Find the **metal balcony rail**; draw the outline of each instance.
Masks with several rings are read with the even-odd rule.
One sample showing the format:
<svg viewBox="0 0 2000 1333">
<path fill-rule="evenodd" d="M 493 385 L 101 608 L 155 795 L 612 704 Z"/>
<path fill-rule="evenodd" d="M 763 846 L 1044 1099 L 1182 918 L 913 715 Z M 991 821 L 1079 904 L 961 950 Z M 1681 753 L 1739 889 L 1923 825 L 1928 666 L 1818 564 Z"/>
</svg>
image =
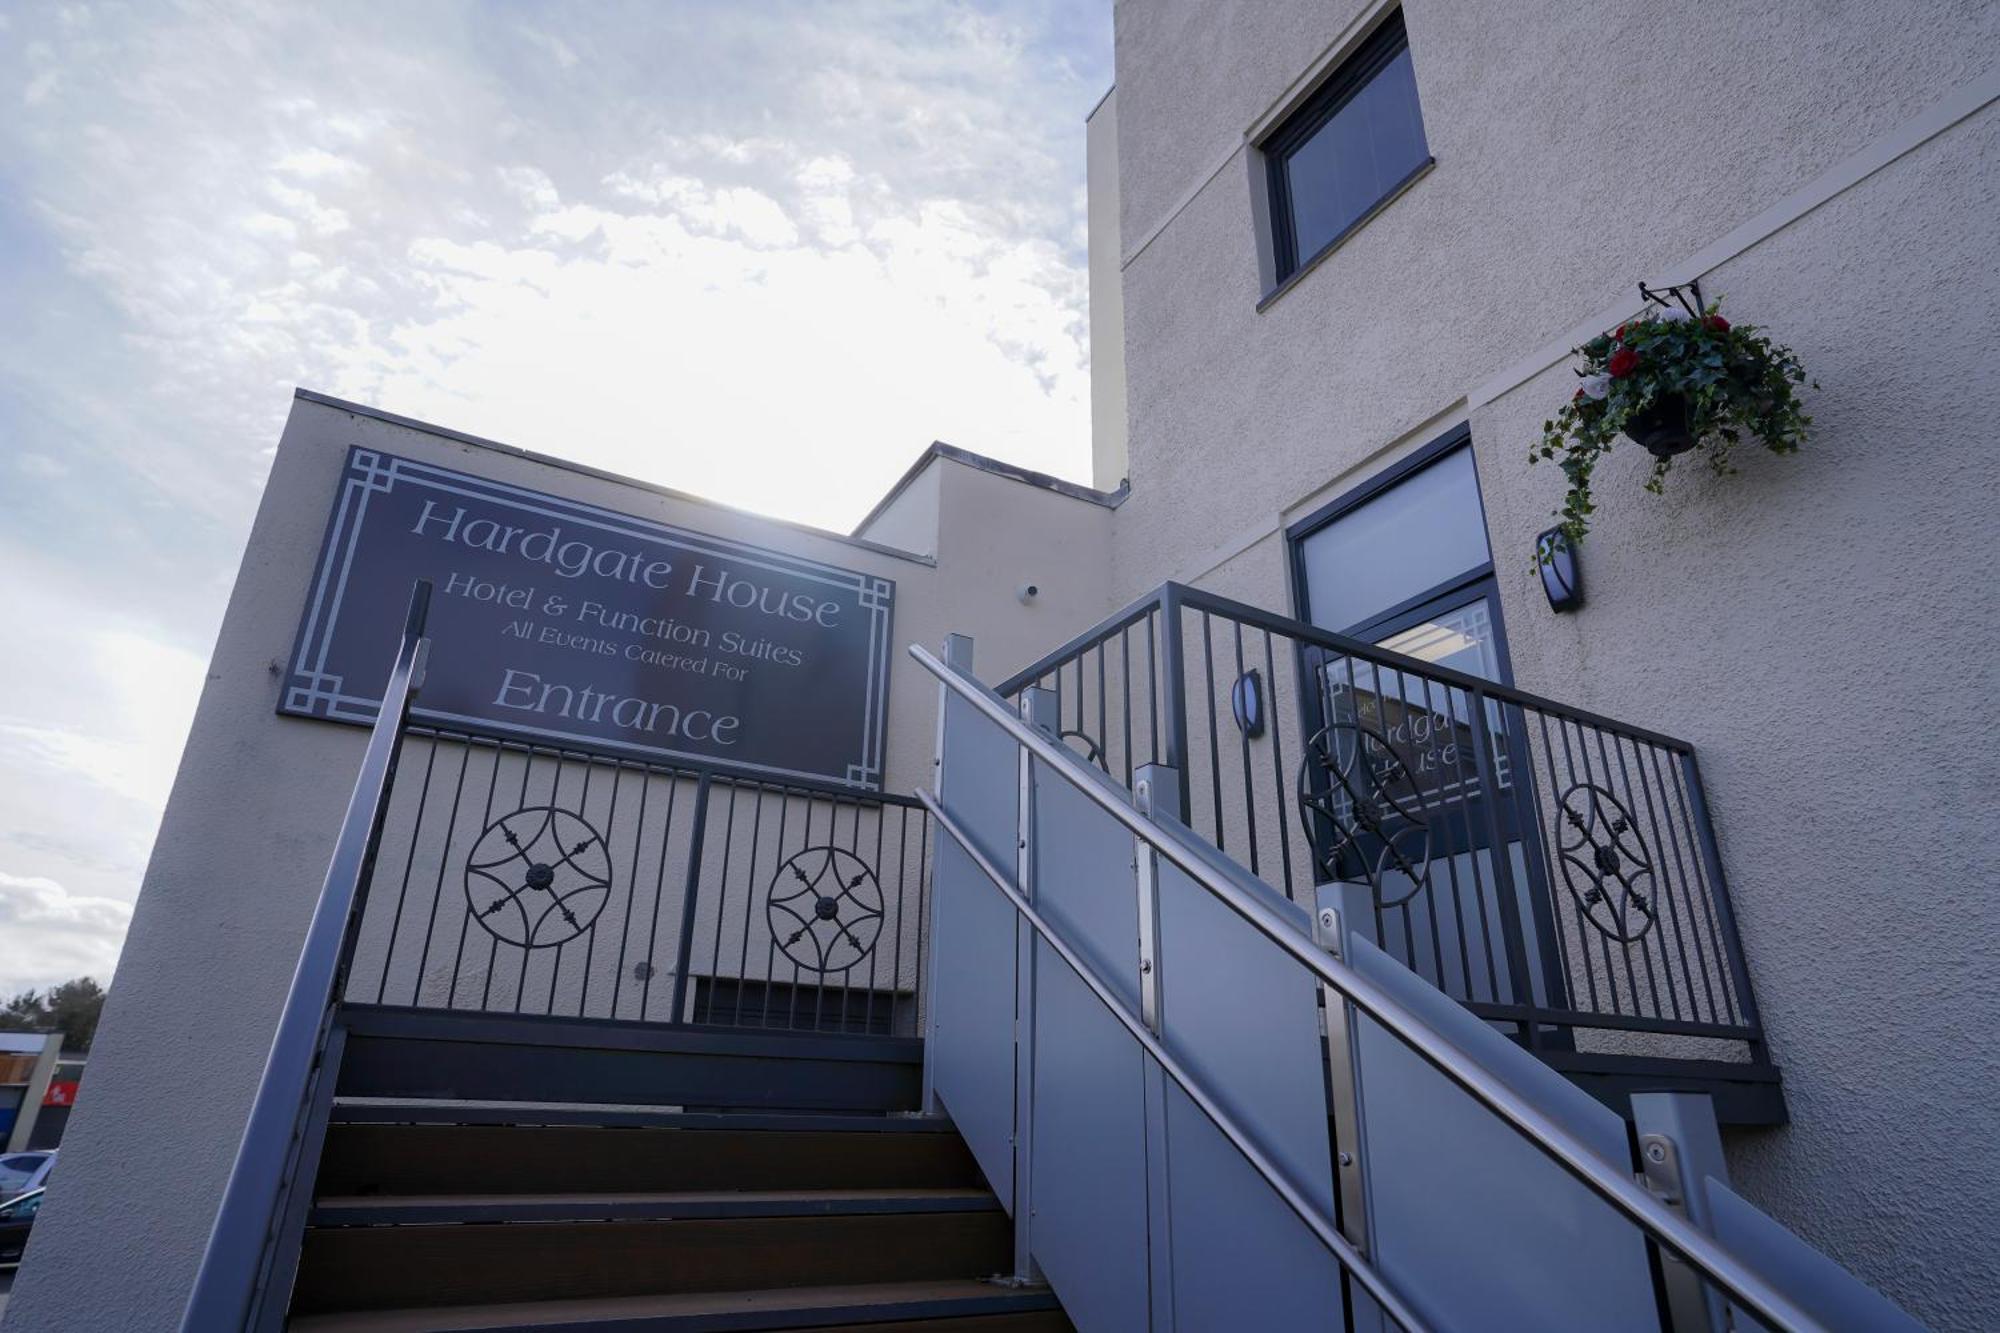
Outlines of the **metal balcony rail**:
<svg viewBox="0 0 2000 1333">
<path fill-rule="evenodd" d="M 266 1315 L 260 1308 L 274 1254 L 288 1238 L 280 1235 L 286 1196 L 304 1183 L 295 1179 L 303 1148 L 314 1129 L 306 1123 L 317 1083 L 326 1070 L 334 1003 L 352 947 L 358 902 L 380 846 L 381 814 L 393 783 L 410 707 L 421 686 L 429 645 L 424 633 L 432 587 L 427 580 L 415 585 L 405 626 L 368 743 L 215 1222 L 183 1316 L 184 1333 L 243 1328 Z"/>
<path fill-rule="evenodd" d="M 1058 734 L 1028 726 L 982 685 L 919 646 L 909 652 L 952 694 L 1133 836 L 1142 854 L 1158 855 L 1339 997 L 1479 1103 L 1551 1162 L 1770 1327 L 1785 1330 L 1814 1330 L 1828 1327 L 1797 1303 L 1780 1280 L 1699 1230 L 1602 1157 L 1564 1123 L 1522 1094 L 1380 984 L 1336 957 L 1218 865 L 1199 837 L 1168 815 L 1143 812 L 1083 768 L 1088 762 Z M 1228 1090 L 1205 1086 L 1154 1039 L 1154 1020 L 1143 1010 L 1135 1015 L 1114 984 L 1074 946 L 938 800 L 926 797 L 925 802 L 951 840 L 1005 897 L 1013 912 L 1049 944 L 1103 1006 L 1188 1095 L 1355 1280 L 1404 1328 L 1423 1328 L 1409 1300 L 1344 1239 L 1336 1221 L 1306 1199 L 1303 1190 L 1223 1105 Z M 1125 979 L 1146 995 L 1144 977 Z M 1016 1197 L 1017 1220 L 1031 1205 Z M 1032 1122 L 1015 1132 L 1032 1139 Z M 941 971 L 932 984 L 947 984 Z"/>
<path fill-rule="evenodd" d="M 1768 1055 L 1693 750 L 1686 742 L 1171 582 L 1003 681 L 996 691 L 1010 700 L 1032 685 L 1057 695 L 1058 733 L 1076 754 L 1129 787 L 1140 766 L 1161 763 L 1183 774 L 1179 818 L 1293 900 L 1311 906 L 1315 886 L 1339 883 L 1376 944 L 1481 1017 L 1511 1026 L 1525 1045 L 1561 1059 L 1581 1028 L 1653 1035 L 1643 1054 L 1734 1056 L 1769 1071 Z"/>
<path fill-rule="evenodd" d="M 305 1210 L 291 1207 L 303 1152 L 324 1130 L 313 1120 L 322 1078 L 338 1065 L 336 1005 L 551 1014 L 600 1020 L 911 1036 L 921 1032 L 929 828 L 917 799 L 797 781 L 769 781 L 698 765 L 659 765 L 412 723 L 430 644 L 424 633 L 432 585 L 419 582 L 219 1211 L 182 1322 L 187 1333 L 278 1325 L 289 1294 L 271 1280 L 280 1255 L 298 1249 Z"/>
<path fill-rule="evenodd" d="M 929 829 L 911 799 L 558 749 L 448 730 L 411 728 L 406 779 L 383 811 L 383 853 L 370 883 L 344 998 L 349 1003 L 483 1012 L 886 1035 L 916 1035 L 922 963 L 920 933 Z"/>
<path fill-rule="evenodd" d="M 918 792 L 928 811 L 1044 942 L 1050 946 L 1112 1016 L 1217 1127 L 1297 1217 L 1403 1328 L 1415 1333 L 1427 1327 L 1384 1279 L 1338 1230 L 1338 1224 L 1311 1201 L 1307 1193 L 1203 1087 L 1199 1079 L 1177 1060 L 1118 998 L 1090 964 L 1033 907 L 1008 875 L 1001 871 L 934 797 Z"/>
</svg>

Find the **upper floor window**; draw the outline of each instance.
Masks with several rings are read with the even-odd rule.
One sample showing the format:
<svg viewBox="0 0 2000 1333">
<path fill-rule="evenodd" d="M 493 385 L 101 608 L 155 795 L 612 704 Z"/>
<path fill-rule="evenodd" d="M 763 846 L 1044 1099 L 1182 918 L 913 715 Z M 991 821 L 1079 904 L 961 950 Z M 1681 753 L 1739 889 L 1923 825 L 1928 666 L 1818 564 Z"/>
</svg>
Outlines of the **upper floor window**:
<svg viewBox="0 0 2000 1333">
<path fill-rule="evenodd" d="M 1367 484 L 1294 529 L 1303 613 L 1312 623 L 1337 632 L 1370 637 L 1398 630 L 1405 613 L 1493 573 L 1484 514 L 1471 450 L 1455 432 L 1447 443 L 1422 452 L 1411 463 Z"/>
<path fill-rule="evenodd" d="M 1393 14 L 1329 80 L 1264 142 L 1271 199 L 1276 282 L 1282 282 L 1350 232 L 1368 213 L 1430 162 L 1404 24 L 1400 12 Z"/>
</svg>

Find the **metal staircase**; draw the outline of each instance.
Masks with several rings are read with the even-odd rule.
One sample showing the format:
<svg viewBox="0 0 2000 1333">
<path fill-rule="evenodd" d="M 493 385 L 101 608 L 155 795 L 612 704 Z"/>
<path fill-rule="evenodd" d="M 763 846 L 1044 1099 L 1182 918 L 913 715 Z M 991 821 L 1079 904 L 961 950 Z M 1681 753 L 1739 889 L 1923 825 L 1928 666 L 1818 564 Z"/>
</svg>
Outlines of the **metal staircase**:
<svg viewBox="0 0 2000 1333">
<path fill-rule="evenodd" d="M 1071 1327 L 1046 1285 L 995 1281 L 1013 1269 L 1008 1221 L 947 1118 L 919 1115 L 923 827 L 920 803 L 514 745 L 412 725 L 411 705 L 422 685 L 428 586 L 419 585 L 224 1198 L 182 1320 L 184 1330 L 643 1329 L 682 1333 L 762 1329 L 1051 1333 Z M 825 906 L 804 895 L 836 868 L 842 891 Z M 563 856 L 542 860 L 538 843 L 559 826 Z M 506 915 L 517 902 L 533 903 L 540 919 Z"/>
<path fill-rule="evenodd" d="M 412 1091 L 392 1062 L 352 1060 L 323 1143 L 291 1290 L 287 1328 L 325 1333 L 535 1328 L 581 1330 L 918 1329 L 940 1333 L 1055 1333 L 1070 1327 L 1047 1288 L 1009 1288 L 987 1280 L 1012 1267 L 1008 1222 L 948 1120 L 914 1116 L 915 1068 L 906 1049 L 877 1069 L 843 1071 L 786 1051 L 793 1039 L 741 1036 L 711 1051 L 659 1032 L 664 1047 L 644 1053 L 652 1095 L 682 1101 L 698 1096 L 756 1105 L 756 1109 L 685 1111 L 382 1097 Z M 619 1081 L 609 1062 L 633 1053 L 591 1047 L 589 1033 L 510 1033 L 501 1019 L 426 1017 L 428 1040 L 474 1045 L 486 1079 L 533 1080 L 534 1065 L 555 1050 L 596 1089 Z M 789 1063 L 801 1063 L 803 1095 L 785 1093 Z M 359 1026 L 394 1029 L 374 1014 Z M 814 1109 L 829 1100 L 849 1110 Z"/>
<path fill-rule="evenodd" d="M 1585 1003 L 1594 964 L 1554 969 L 1562 938 L 1536 926 L 1526 871 L 1483 900 L 1505 926 L 1452 941 L 1463 957 L 1498 942 L 1513 961 L 1457 995 L 1370 906 L 1389 877 L 1274 887 L 1188 825 L 1188 775 L 1161 762 L 1128 762 L 1129 787 L 1112 780 L 1105 745 L 1079 755 L 1056 692 L 1026 683 L 1007 701 L 972 675 L 969 639 L 912 655 L 939 680 L 937 785 L 923 797 L 935 843 L 915 801 L 745 786 L 723 773 L 599 766 L 592 756 L 507 751 L 411 728 L 427 645 L 420 587 L 183 1326 L 184 1330 L 754 1329 L 1060 1330 L 1672 1329 L 1905 1330 L 1908 1317 L 1728 1190 L 1715 1129 L 1719 1102 L 1768 1117 L 1775 1089 L 1738 952 L 1705 1018 L 1637 1014 L 1638 990 Z M 502 829 L 522 811 L 587 829 L 598 907 L 547 939 L 491 929 L 477 893 L 444 894 L 444 865 Z M 1540 836 L 1493 798 L 1528 804 L 1523 695 L 1490 712 L 1483 685 L 1449 681 L 1468 696 L 1436 715 L 1464 723 L 1481 768 L 1450 799 L 1484 804 L 1489 840 L 1439 853 L 1472 857 Z M 1580 1088 L 1569 1030 L 1593 1027 L 1671 1037 L 1728 1034 L 1752 1045 L 1745 1075 L 1614 1062 Z M 1378 817 L 1306 848 L 1321 872 L 1412 844 Z M 823 891 L 809 919 L 794 900 L 837 852 L 859 916 Z M 420 783 L 395 781 L 407 738 L 427 745 Z M 1302 782 L 1307 807 L 1346 819 L 1358 809 Z M 509 900 L 549 879 L 539 866 L 495 881 Z M 1594 789 L 1624 802 L 1656 789 L 1603 776 Z M 799 942 L 826 915 L 847 945 Z"/>
<path fill-rule="evenodd" d="M 1730 1191 L 1719 1178 L 1713 1112 L 1698 1095 L 1634 1096 L 1642 1153 L 1621 1117 L 1365 937 L 1336 884 L 1323 886 L 1310 913 L 1181 823 L 1179 774 L 1163 765 L 1139 765 L 1129 793 L 1066 743 L 1054 693 L 1029 687 L 1012 705 L 972 676 L 970 640 L 953 639 L 944 658 L 910 650 L 940 681 L 938 792 L 926 801 L 943 832 L 934 864 L 932 999 L 926 1053 L 927 1098 L 954 1118 L 1014 1222 L 1016 1275 L 1047 1278 L 1080 1329 L 1667 1329 L 1904 1330 L 1916 1327 L 1902 1312 Z"/>
</svg>

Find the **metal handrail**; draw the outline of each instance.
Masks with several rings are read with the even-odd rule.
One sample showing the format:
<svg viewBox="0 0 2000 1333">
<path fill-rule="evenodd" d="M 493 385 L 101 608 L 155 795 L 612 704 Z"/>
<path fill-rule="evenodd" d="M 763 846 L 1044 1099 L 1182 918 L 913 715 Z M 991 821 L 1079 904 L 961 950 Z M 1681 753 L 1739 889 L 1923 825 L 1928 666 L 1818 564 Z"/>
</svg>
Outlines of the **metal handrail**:
<svg viewBox="0 0 2000 1333">
<path fill-rule="evenodd" d="M 423 637 L 432 585 L 424 579 L 415 585 L 402 636 L 238 1150 L 181 1323 L 182 1333 L 204 1333 L 243 1328 L 255 1317 L 283 1208 L 287 1175 L 295 1165 L 304 1118 L 321 1070 L 337 990 L 351 953 L 358 903 L 380 840 L 381 821 L 411 703 L 421 686 L 430 641 Z"/>
<path fill-rule="evenodd" d="M 1424 677 L 1506 705 L 1522 707 L 1594 726 L 1656 745 L 1679 754 L 1690 754 L 1694 747 L 1685 740 L 1399 652 L 1185 584 L 1167 582 L 1007 678 L 994 690 L 1005 698 L 1034 683 L 1077 655 L 1144 619 L 1150 611 L 1190 610 L 1223 616 L 1249 626 L 1408 675 Z"/>
<path fill-rule="evenodd" d="M 774 792 L 855 802 L 864 805 L 891 805 L 916 808 L 922 803 L 902 794 L 806 777 L 790 776 L 766 777 L 741 767 L 693 758 L 667 762 L 632 756 L 610 748 L 598 750 L 524 739 L 495 731 L 489 732 L 464 725 L 446 726 L 416 716 L 405 728 L 406 734 L 427 739 L 490 746 L 496 750 L 576 762 L 613 766 L 629 772 L 644 772 L 658 776 L 696 781 L 706 776 L 717 782 L 739 786 L 759 786 Z"/>
<path fill-rule="evenodd" d="M 1431 1027 L 1382 987 L 1319 947 L 1280 914 L 1211 865 L 1197 838 L 1177 822 L 1142 813 L 1107 791 L 1069 749 L 1018 719 L 997 696 L 914 643 L 908 653 L 955 693 L 1217 899 L 1509 1125 L 1591 1191 L 1695 1267 L 1733 1299 L 1778 1328 L 1809 1333 L 1825 1328 L 1782 1292 L 1711 1237 L 1668 1209 L 1629 1175 L 1614 1170 L 1573 1133 L 1493 1075 L 1482 1063 Z"/>
<path fill-rule="evenodd" d="M 917 797 L 985 875 L 1010 901 L 1015 909 L 1049 945 L 1233 1145 L 1330 1252 L 1406 1330 L 1417 1333 L 1428 1327 L 1385 1280 L 1307 1197 L 1304 1192 L 1157 1039 L 1067 942 L 1060 937 L 960 826 L 929 793 L 918 790 Z"/>
</svg>

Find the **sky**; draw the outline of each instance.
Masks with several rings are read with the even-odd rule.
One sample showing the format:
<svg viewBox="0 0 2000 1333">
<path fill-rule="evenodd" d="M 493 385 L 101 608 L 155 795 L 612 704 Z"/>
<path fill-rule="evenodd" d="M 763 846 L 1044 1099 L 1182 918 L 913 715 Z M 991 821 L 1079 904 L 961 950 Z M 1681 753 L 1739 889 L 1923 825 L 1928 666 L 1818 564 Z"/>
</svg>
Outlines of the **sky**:
<svg viewBox="0 0 2000 1333">
<path fill-rule="evenodd" d="M 0 3 L 0 625 L 0 995 L 113 969 L 270 458 L 297 385 L 788 518 L 846 530 L 934 438 L 1081 481 L 1089 477 L 1083 118 L 1110 83 L 1110 5 L 1066 0 L 647 3 L 34 3 Z"/>
</svg>

